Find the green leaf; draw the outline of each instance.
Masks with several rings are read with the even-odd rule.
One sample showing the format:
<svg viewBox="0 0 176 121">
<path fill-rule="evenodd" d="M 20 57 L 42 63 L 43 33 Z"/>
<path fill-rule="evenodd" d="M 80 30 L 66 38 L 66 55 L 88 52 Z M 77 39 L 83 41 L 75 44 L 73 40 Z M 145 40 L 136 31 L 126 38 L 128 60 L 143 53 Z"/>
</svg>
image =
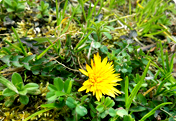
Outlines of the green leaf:
<svg viewBox="0 0 176 121">
<path fill-rule="evenodd" d="M 35 65 L 31 67 L 31 70 L 34 75 L 36 75 L 40 74 L 40 72 L 43 67 L 43 65 L 39 65 L 35 66 Z"/>
<path fill-rule="evenodd" d="M 21 11 L 25 9 L 25 6 L 21 4 L 18 4 L 18 9 Z"/>
<path fill-rule="evenodd" d="M 66 105 L 70 108 L 71 108 L 71 109 L 76 107 L 76 102 L 72 97 L 68 97 L 66 101 Z"/>
<path fill-rule="evenodd" d="M 170 121 L 176 121 L 176 118 L 175 117 L 171 117 L 167 120 Z"/>
<path fill-rule="evenodd" d="M 95 106 L 94 108 L 93 104 L 89 103 L 89 106 L 92 112 L 93 110 L 94 114 L 96 111 Z"/>
<path fill-rule="evenodd" d="M 144 105 L 148 104 L 147 103 L 147 101 L 145 97 L 145 96 L 142 95 L 144 94 L 139 93 L 137 97 L 137 98 L 141 104 L 142 103 Z"/>
<path fill-rule="evenodd" d="M 66 80 L 64 84 L 64 91 L 69 94 L 70 92 L 71 94 L 72 84 L 73 80 L 69 78 L 69 79 Z"/>
<path fill-rule="evenodd" d="M 18 92 L 18 91 L 16 87 L 8 80 L 2 76 L 0 74 L 0 83 L 1 83 L 7 87 L 8 88 L 16 92 L 17 94 Z"/>
<path fill-rule="evenodd" d="M 40 89 L 36 89 L 34 90 L 28 90 L 27 93 L 33 95 L 39 95 L 41 93 Z"/>
<path fill-rule="evenodd" d="M 38 89 L 34 89 L 36 90 L 28 90 L 27 93 L 33 95 L 37 95 L 41 93 L 42 92 Z"/>
<path fill-rule="evenodd" d="M 101 102 L 97 101 L 95 101 L 95 104 L 99 105 L 103 104 Z M 104 97 L 104 96 L 103 95 L 103 97 Z M 101 97 L 101 99 L 102 99 L 102 98 Z"/>
<path fill-rule="evenodd" d="M 101 103 L 104 103 L 105 101 L 105 96 L 102 96 L 101 101 Z"/>
<path fill-rule="evenodd" d="M 21 75 L 15 72 L 14 74 L 13 72 L 12 78 L 12 82 L 16 87 L 18 90 L 22 90 L 23 86 L 24 86 L 23 81 Z"/>
<path fill-rule="evenodd" d="M 103 33 L 108 39 L 112 39 L 112 38 L 111 34 L 107 32 L 103 32 Z"/>
<path fill-rule="evenodd" d="M 34 61 L 33 64 L 34 65 L 41 65 L 42 63 L 46 63 L 47 61 L 47 59 L 45 58 L 41 58 L 39 59 Z"/>
<path fill-rule="evenodd" d="M 89 95 L 84 95 L 81 99 L 81 103 L 82 103 L 86 100 L 88 96 L 91 96 Z"/>
<path fill-rule="evenodd" d="M 19 58 L 20 58 L 24 57 L 22 56 L 16 55 L 18 56 L 13 56 L 13 57 L 11 61 L 14 66 L 18 67 L 22 67 L 23 65 L 19 63 Z"/>
<path fill-rule="evenodd" d="M 111 26 L 105 26 L 105 28 L 107 28 L 111 30 L 115 30 L 115 28 Z"/>
<path fill-rule="evenodd" d="M 6 107 L 10 107 L 11 106 L 18 95 L 13 95 L 15 96 L 12 96 L 5 101 L 5 105 Z"/>
<path fill-rule="evenodd" d="M 115 105 L 115 103 L 110 97 L 106 97 L 104 104 L 106 107 L 111 107 Z"/>
<path fill-rule="evenodd" d="M 135 112 L 141 112 L 145 110 L 147 110 L 147 108 L 140 106 L 136 106 L 138 107 L 132 107 L 131 106 L 130 111 Z"/>
<path fill-rule="evenodd" d="M 127 111 L 124 109 L 121 109 L 117 110 L 116 114 L 120 116 L 121 117 L 125 116 L 123 115 L 128 115 Z"/>
<path fill-rule="evenodd" d="M 51 91 L 57 91 L 57 89 L 54 85 L 50 84 L 49 83 L 48 89 Z"/>
<path fill-rule="evenodd" d="M 144 121 L 149 117 L 154 114 L 157 109 L 163 106 L 168 104 L 172 104 L 172 102 L 167 102 L 163 103 L 157 106 L 145 115 L 142 117 L 140 121 Z"/>
<path fill-rule="evenodd" d="M 29 61 L 35 58 L 36 55 L 31 55 L 26 57 L 25 57 L 22 62 L 23 63 L 25 68 L 28 70 L 32 69 L 31 68 L 30 64 L 29 66 Z"/>
<path fill-rule="evenodd" d="M 48 92 L 46 96 L 46 97 L 48 101 L 53 101 L 57 99 L 57 95 L 56 97 L 55 92 Z"/>
<path fill-rule="evenodd" d="M 28 96 L 24 96 L 20 95 L 19 98 L 20 102 L 25 105 L 28 104 L 29 100 L 29 97 Z"/>
<path fill-rule="evenodd" d="M 40 18 L 38 19 L 42 18 L 42 14 L 38 13 L 40 14 L 37 14 L 37 18 Z"/>
<path fill-rule="evenodd" d="M 107 110 L 105 111 L 101 113 L 100 112 L 100 116 L 103 120 L 108 114 L 108 111 Z"/>
<path fill-rule="evenodd" d="M 59 103 L 53 102 L 55 103 L 43 104 L 40 106 L 43 108 L 59 108 L 61 107 L 57 104 Z"/>
<path fill-rule="evenodd" d="M 100 42 L 93 42 L 93 48 L 97 48 L 96 49 L 100 48 L 101 44 Z"/>
<path fill-rule="evenodd" d="M 113 108 L 109 108 L 108 112 L 109 110 L 109 115 L 113 117 L 116 116 L 116 112 Z"/>
<path fill-rule="evenodd" d="M 24 88 L 25 89 L 28 91 L 30 91 L 35 90 L 39 88 L 38 84 L 34 83 L 29 83 L 25 85 Z"/>
<path fill-rule="evenodd" d="M 4 89 L 2 93 L 4 97 L 5 96 L 12 96 L 16 94 L 17 93 L 13 91 L 8 88 Z"/>
<path fill-rule="evenodd" d="M 18 90 L 18 93 L 21 95 L 26 95 L 27 94 L 27 90 L 23 88 L 22 90 Z"/>
<path fill-rule="evenodd" d="M 14 12 L 14 9 L 10 8 L 7 8 L 7 11 L 10 12 Z"/>
<path fill-rule="evenodd" d="M 57 89 L 58 91 L 62 91 L 64 87 L 64 83 L 62 79 L 60 78 L 55 78 L 54 81 L 54 85 Z"/>
<path fill-rule="evenodd" d="M 101 112 L 100 113 L 104 111 L 104 106 L 103 105 L 99 105 L 96 107 L 97 111 Z"/>
<path fill-rule="evenodd" d="M 10 59 L 12 55 L 7 55 L 2 58 L 0 59 L 9 66 L 11 66 L 10 61 Z"/>
<path fill-rule="evenodd" d="M 13 5 L 11 0 L 4 0 L 5 5 L 4 3 L 5 7 L 8 7 L 9 5 L 9 7 L 13 6 Z"/>
<path fill-rule="evenodd" d="M 123 117 L 123 121 L 135 121 L 135 119 L 130 116 L 132 115 L 126 115 Z"/>
<path fill-rule="evenodd" d="M 108 48 L 104 45 L 101 45 L 100 50 L 104 53 L 106 54 L 108 52 Z"/>
<path fill-rule="evenodd" d="M 78 105 L 77 107 L 76 105 L 76 110 L 77 114 L 79 114 L 81 116 L 85 116 L 87 114 L 87 110 L 84 106 Z"/>
<path fill-rule="evenodd" d="M 133 50 L 133 46 L 130 46 L 127 48 L 129 52 L 132 52 Z M 148 61 L 147 62 L 148 64 Z M 147 65 L 147 64 L 146 63 L 146 65 Z"/>
<path fill-rule="evenodd" d="M 62 96 L 67 94 L 61 91 L 56 91 L 55 94 L 57 96 Z"/>
<path fill-rule="evenodd" d="M 125 68 L 121 69 L 122 73 L 127 73 L 129 71 Z"/>
</svg>

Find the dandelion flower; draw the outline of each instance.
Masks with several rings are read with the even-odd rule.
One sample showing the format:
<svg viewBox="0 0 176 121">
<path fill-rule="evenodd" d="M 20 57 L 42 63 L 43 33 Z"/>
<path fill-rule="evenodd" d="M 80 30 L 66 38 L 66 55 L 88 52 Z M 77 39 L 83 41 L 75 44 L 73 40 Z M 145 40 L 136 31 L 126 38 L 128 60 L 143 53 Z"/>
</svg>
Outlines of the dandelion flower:
<svg viewBox="0 0 176 121">
<path fill-rule="evenodd" d="M 96 95 L 97 100 L 100 101 L 102 94 L 111 96 L 112 97 L 116 97 L 114 96 L 122 93 L 113 86 L 121 85 L 116 82 L 118 82 L 122 80 L 119 75 L 114 73 L 115 71 L 113 67 L 112 62 L 108 62 L 107 63 L 108 59 L 107 57 L 103 59 L 102 63 L 101 61 L 101 57 L 100 57 L 98 52 L 96 56 L 94 53 L 94 63 L 92 59 L 91 62 L 91 67 L 88 65 L 86 65 L 86 67 L 87 71 L 80 69 L 79 70 L 80 72 L 89 77 L 83 84 L 83 86 L 77 91 L 82 91 L 86 90 L 86 93 L 91 92 L 93 92 L 93 95 Z"/>
</svg>

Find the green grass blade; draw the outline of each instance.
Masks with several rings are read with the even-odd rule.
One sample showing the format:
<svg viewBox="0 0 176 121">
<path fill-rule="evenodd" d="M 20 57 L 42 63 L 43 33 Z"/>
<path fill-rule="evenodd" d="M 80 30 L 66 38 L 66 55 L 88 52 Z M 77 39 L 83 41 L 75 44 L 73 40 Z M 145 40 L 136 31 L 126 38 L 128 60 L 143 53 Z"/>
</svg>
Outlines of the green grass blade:
<svg viewBox="0 0 176 121">
<path fill-rule="evenodd" d="M 0 71 L 4 69 L 8 67 L 7 64 L 4 64 L 4 65 L 0 67 Z M 0 73 L 1 73 L 2 72 L 0 72 Z"/>
<path fill-rule="evenodd" d="M 96 7 L 99 1 L 100 0 L 97 0 L 95 4 L 94 5 L 94 6 L 91 11 L 86 20 L 87 22 L 92 16 L 93 12 L 97 11 L 96 10 Z"/>
<path fill-rule="evenodd" d="M 56 0 L 56 15 L 57 21 L 57 25 L 58 27 L 60 23 L 59 20 L 58 15 L 59 17 L 59 10 L 58 6 L 59 8 L 58 1 L 59 0 Z"/>
<path fill-rule="evenodd" d="M 126 108 L 128 111 L 134 98 L 137 94 L 137 93 L 141 87 L 142 84 L 144 80 L 148 70 L 150 63 L 150 61 L 149 61 L 146 67 L 140 80 L 133 90 L 132 91 L 129 97 L 129 98 Z"/>
<path fill-rule="evenodd" d="M 4 50 L 7 54 L 11 55 L 11 53 L 9 49 L 5 47 L 2 47 L 1 51 Z"/>
<path fill-rule="evenodd" d="M 74 49 L 75 50 L 77 50 L 80 46 L 84 44 L 84 43 L 87 39 L 88 37 L 92 32 L 93 31 L 89 31 L 89 32 L 85 37 L 85 38 L 80 41 L 76 46 Z"/>
<path fill-rule="evenodd" d="M 83 0 L 78 0 L 78 1 L 82 8 L 83 15 L 85 20 L 87 20 L 86 15 L 84 8 L 84 4 Z"/>
<path fill-rule="evenodd" d="M 59 50 L 61 46 L 59 44 L 59 48 L 57 48 L 47 37 L 48 42 L 52 45 L 58 55 L 59 55 L 58 50 Z"/>
<path fill-rule="evenodd" d="M 126 76 L 125 81 L 125 107 L 127 107 L 128 103 L 128 89 L 129 81 L 128 76 Z"/>
<path fill-rule="evenodd" d="M 131 16 L 131 0 L 129 0 L 129 13 Z"/>
<path fill-rule="evenodd" d="M 18 42 L 19 40 L 20 46 L 20 47 L 24 55 L 27 56 L 27 53 L 25 49 L 24 48 L 23 44 L 20 39 L 15 29 L 12 27 L 12 29 L 17 38 Z"/>
<path fill-rule="evenodd" d="M 154 80 L 157 80 L 157 78 L 161 71 L 159 70 L 158 70 L 155 75 L 154 78 Z"/>
<path fill-rule="evenodd" d="M 168 71 L 172 72 L 173 71 L 173 67 L 175 54 L 173 54 L 170 61 L 170 70 Z"/>
<path fill-rule="evenodd" d="M 45 109 L 38 111 L 35 113 L 24 119 L 23 121 L 27 121 L 36 116 L 43 113 L 48 111 L 54 108 L 48 108 L 46 109 Z"/>
<path fill-rule="evenodd" d="M 142 35 L 144 36 L 153 38 L 154 35 L 157 35 L 162 33 L 167 30 L 160 30 L 162 31 L 155 32 L 148 34 Z"/>
<path fill-rule="evenodd" d="M 167 73 L 164 79 L 158 87 L 156 93 L 157 94 L 161 93 L 159 92 L 166 82 L 169 81 L 170 76 L 171 78 L 171 73 L 169 73 L 171 72 Z"/>
<path fill-rule="evenodd" d="M 160 41 L 160 52 L 161 54 L 162 64 L 164 72 L 166 72 L 164 63 L 165 61 L 164 60 L 163 51 L 163 47 Z"/>
<path fill-rule="evenodd" d="M 51 45 L 45 49 L 40 55 L 38 55 L 36 59 L 38 60 L 39 59 L 52 47 L 54 46 L 52 45 Z"/>
<path fill-rule="evenodd" d="M 151 61 L 151 65 L 155 67 L 164 75 L 165 73 L 163 69 L 158 66 L 155 62 Z"/>
<path fill-rule="evenodd" d="M 5 41 L 7 44 L 13 47 L 22 53 L 23 53 L 23 52 L 20 47 L 17 46 L 7 41 Z"/>
<path fill-rule="evenodd" d="M 71 22 L 77 10 L 78 7 L 79 9 L 79 5 L 75 8 L 77 9 L 74 9 L 73 13 L 72 11 L 72 15 L 69 19 L 69 22 L 68 23 L 62 32 L 61 35 L 65 33 L 68 29 L 69 25 L 70 27 L 70 22 Z"/>
<path fill-rule="evenodd" d="M 63 19 L 65 14 L 66 8 L 68 5 L 68 0 L 66 0 L 64 6 L 62 13 L 62 17 Z"/>
<path fill-rule="evenodd" d="M 99 15 L 104 5 L 104 0 L 100 0 L 100 7 L 96 15 L 96 16 Z M 116 0 L 114 0 L 114 1 L 115 1 Z M 111 2 L 111 1 L 110 0 L 110 2 Z M 95 10 L 95 12 L 96 12 L 96 11 Z"/>
<path fill-rule="evenodd" d="M 172 104 L 172 102 L 166 102 L 164 103 L 163 103 L 157 106 L 152 110 L 144 116 L 142 117 L 140 121 L 144 121 L 149 117 L 154 114 L 157 109 L 163 106 L 168 104 Z"/>
<path fill-rule="evenodd" d="M 114 4 L 115 0 L 110 0 L 109 7 L 111 9 L 112 9 Z M 101 0 L 101 2 L 102 2 L 102 1 Z"/>
<path fill-rule="evenodd" d="M 170 71 L 169 62 L 168 56 L 168 52 L 166 50 L 166 59 L 165 63 L 166 61 L 166 67 L 168 73 Z"/>
</svg>

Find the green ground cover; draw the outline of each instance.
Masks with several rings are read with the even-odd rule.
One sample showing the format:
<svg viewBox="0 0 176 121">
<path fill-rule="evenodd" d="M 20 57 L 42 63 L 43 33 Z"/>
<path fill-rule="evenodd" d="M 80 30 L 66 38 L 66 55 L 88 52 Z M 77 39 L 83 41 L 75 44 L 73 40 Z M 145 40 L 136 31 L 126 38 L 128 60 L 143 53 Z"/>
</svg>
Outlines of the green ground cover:
<svg viewBox="0 0 176 121">
<path fill-rule="evenodd" d="M 113 121 L 176 121 L 176 115 L 176 36 L 176 12 L 175 1 L 169 0 L 90 0 L 0 0 L 0 99 L 0 121 L 42 121 L 46 120 L 53 121 L 83 121 L 85 120 L 98 121 L 104 120 Z"/>
</svg>

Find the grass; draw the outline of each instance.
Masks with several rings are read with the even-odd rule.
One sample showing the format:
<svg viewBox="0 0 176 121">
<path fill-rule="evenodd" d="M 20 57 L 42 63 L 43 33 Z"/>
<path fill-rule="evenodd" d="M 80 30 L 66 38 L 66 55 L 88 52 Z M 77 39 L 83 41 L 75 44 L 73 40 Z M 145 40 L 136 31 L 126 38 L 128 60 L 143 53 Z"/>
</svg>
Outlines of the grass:
<svg viewBox="0 0 176 121">
<path fill-rule="evenodd" d="M 175 92 L 176 86 L 174 67 L 175 61 L 175 37 L 171 34 L 175 32 L 169 29 L 174 25 L 173 16 L 176 14 L 175 5 L 172 1 L 156 0 L 146 0 L 137 1 L 131 0 L 127 1 L 123 0 L 103 0 L 91 1 L 85 0 L 71 1 L 67 0 L 63 1 L 52 1 L 46 0 L 39 8 L 40 3 L 36 1 L 22 1 L 18 0 L 9 6 L 4 3 L 13 3 L 13 0 L 2 0 L 0 3 L 1 9 L 0 14 L 0 24 L 3 25 L 0 29 L 2 33 L 0 37 L 0 114 L 0 120 L 18 120 L 23 119 L 24 121 L 31 120 L 65 120 L 69 121 L 88 120 L 111 120 L 127 120 L 131 121 L 138 120 L 143 121 L 148 120 L 150 121 L 159 119 L 163 120 L 176 120 L 176 115 L 175 100 L 176 96 Z M 119 73 L 122 80 L 118 86 L 114 86 L 122 93 L 113 97 L 104 94 L 99 102 L 92 93 L 78 92 L 78 90 L 88 78 L 83 75 L 78 69 L 86 70 L 86 64 L 91 65 L 91 60 L 96 53 L 99 53 L 102 59 L 107 57 L 109 62 L 112 62 L 115 73 Z M 16 81 L 10 82 L 13 74 L 20 75 L 19 79 L 15 78 Z M 12 94 L 17 90 L 20 92 L 20 96 Z M 20 5 L 24 8 L 25 5 L 27 9 L 20 9 L 16 4 Z M 145 48 L 151 44 L 156 44 L 151 48 Z M 37 16 L 38 13 L 42 13 L 42 17 Z M 27 85 L 24 90 L 23 85 Z M 20 31 L 24 30 L 25 34 Z M 12 21 L 15 21 L 14 25 Z M 36 89 L 36 91 L 31 90 Z"/>
</svg>

